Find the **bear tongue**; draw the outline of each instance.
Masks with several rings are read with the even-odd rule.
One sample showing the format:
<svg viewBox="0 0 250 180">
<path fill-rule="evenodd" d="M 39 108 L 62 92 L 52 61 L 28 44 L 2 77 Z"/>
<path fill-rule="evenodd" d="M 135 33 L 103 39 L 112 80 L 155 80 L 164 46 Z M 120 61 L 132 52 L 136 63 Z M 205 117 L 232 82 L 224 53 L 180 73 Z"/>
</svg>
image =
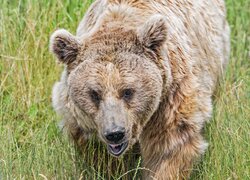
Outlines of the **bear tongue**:
<svg viewBox="0 0 250 180">
<path fill-rule="evenodd" d="M 110 144 L 107 145 L 108 147 L 109 152 L 113 155 L 117 157 L 121 155 L 128 146 L 128 142 L 125 142 L 118 145 Z"/>
<path fill-rule="evenodd" d="M 117 145 L 110 145 L 112 144 L 109 145 L 111 149 L 114 153 L 119 153 L 121 151 L 122 147 L 123 144 Z"/>
</svg>

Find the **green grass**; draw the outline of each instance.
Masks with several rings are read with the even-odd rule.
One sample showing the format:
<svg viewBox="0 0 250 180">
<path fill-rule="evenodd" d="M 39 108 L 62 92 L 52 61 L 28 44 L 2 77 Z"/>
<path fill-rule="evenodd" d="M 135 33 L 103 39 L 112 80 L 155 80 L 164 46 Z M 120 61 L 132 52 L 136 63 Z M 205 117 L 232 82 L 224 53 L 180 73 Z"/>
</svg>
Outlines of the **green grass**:
<svg viewBox="0 0 250 180">
<path fill-rule="evenodd" d="M 62 68 L 57 65 L 54 58 L 48 51 L 48 43 L 50 34 L 58 27 L 63 27 L 74 33 L 78 24 L 91 1 L 49 0 L 38 1 L 32 0 L 24 0 L 14 1 L 0 0 L 0 179 L 104 179 L 111 179 L 124 178 L 128 173 L 137 180 L 142 169 L 132 169 L 140 166 L 140 162 L 129 158 L 120 159 L 115 162 L 118 169 L 114 174 L 110 173 L 114 159 L 106 155 L 106 151 L 100 143 L 95 150 L 92 142 L 87 148 L 88 155 L 78 153 L 73 145 L 67 141 L 57 127 L 58 118 L 51 107 L 51 90 L 54 82 L 58 80 Z M 195 168 L 191 179 L 250 179 L 250 68 L 250 0 L 227 0 L 228 18 L 231 28 L 231 59 L 225 76 L 214 98 L 214 114 L 210 123 L 206 125 L 205 135 L 210 145 L 204 156 Z M 94 153 L 98 155 L 97 159 L 93 157 Z M 129 160 L 134 166 L 128 166 Z M 98 166 L 93 166 L 98 159 Z"/>
</svg>

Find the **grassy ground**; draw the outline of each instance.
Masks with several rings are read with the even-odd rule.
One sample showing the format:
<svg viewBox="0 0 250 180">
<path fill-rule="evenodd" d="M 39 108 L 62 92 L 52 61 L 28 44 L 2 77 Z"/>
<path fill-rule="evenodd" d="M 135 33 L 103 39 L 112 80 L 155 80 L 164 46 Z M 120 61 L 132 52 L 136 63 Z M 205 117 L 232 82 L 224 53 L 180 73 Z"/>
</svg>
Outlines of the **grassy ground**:
<svg viewBox="0 0 250 180">
<path fill-rule="evenodd" d="M 61 134 L 57 128 L 58 119 L 52 109 L 51 104 L 51 89 L 53 84 L 59 77 L 62 67 L 57 66 L 54 60 L 48 51 L 48 40 L 51 33 L 58 27 L 62 27 L 74 32 L 81 18 L 91 1 L 73 0 L 45 0 L 41 1 L 29 0 L 10 1 L 0 0 L 0 131 L 0 179 L 109 179 L 126 177 L 126 172 L 136 179 L 141 172 L 139 168 L 130 172 L 125 170 L 129 160 L 125 158 L 115 163 L 120 168 L 113 174 L 109 173 L 113 159 L 105 155 L 105 149 L 100 146 L 95 151 L 90 143 L 88 149 L 89 155 L 79 155 L 75 149 Z M 250 179 L 250 49 L 250 0 L 227 0 L 228 18 L 231 28 L 231 42 L 232 46 L 230 63 L 225 76 L 214 99 L 214 115 L 207 127 L 205 133 L 210 146 L 202 159 L 195 168 L 192 179 Z M 98 154 L 98 167 L 94 168 L 94 160 L 92 153 Z M 133 163 L 135 167 L 140 165 L 140 160 Z"/>
</svg>

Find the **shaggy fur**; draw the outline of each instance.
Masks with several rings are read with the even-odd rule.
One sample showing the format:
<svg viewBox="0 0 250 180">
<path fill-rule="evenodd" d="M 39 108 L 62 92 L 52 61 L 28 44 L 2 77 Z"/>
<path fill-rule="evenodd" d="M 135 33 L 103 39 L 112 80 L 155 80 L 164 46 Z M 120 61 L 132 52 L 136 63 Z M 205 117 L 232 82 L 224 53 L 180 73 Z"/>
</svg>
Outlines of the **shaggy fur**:
<svg viewBox="0 0 250 180">
<path fill-rule="evenodd" d="M 104 136 L 107 130 L 113 130 L 117 127 L 123 127 L 126 131 L 126 139 L 129 144 L 127 150 L 139 141 L 143 160 L 143 166 L 151 171 L 145 171 L 143 179 L 184 179 L 189 177 L 194 162 L 205 150 L 207 145 L 201 134 L 204 124 L 211 117 L 212 109 L 211 98 L 220 77 L 228 61 L 230 48 L 229 39 L 229 28 L 225 18 L 226 14 L 223 0 L 96 0 L 89 9 L 78 27 L 76 37 L 65 30 L 57 30 L 51 37 L 51 50 L 57 57 L 59 61 L 66 65 L 60 81 L 55 84 L 53 91 L 53 105 L 55 109 L 63 118 L 62 127 L 80 145 L 84 145 L 91 134 L 96 133 L 104 143 L 108 143 Z M 130 97 L 125 93 L 128 88 Z"/>
</svg>

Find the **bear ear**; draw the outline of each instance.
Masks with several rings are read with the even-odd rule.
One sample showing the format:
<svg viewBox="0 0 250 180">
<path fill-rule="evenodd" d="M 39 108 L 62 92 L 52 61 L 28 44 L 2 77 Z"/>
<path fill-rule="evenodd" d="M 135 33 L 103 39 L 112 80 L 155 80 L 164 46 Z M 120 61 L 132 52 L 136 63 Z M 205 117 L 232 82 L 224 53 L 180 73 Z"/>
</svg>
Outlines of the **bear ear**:
<svg viewBox="0 0 250 180">
<path fill-rule="evenodd" d="M 163 45 L 167 38 L 167 31 L 166 22 L 163 16 L 159 15 L 154 15 L 143 25 L 138 30 L 138 34 L 139 40 L 142 44 L 144 46 L 147 48 L 151 48 L 150 49 L 155 51 L 156 50 Z"/>
<path fill-rule="evenodd" d="M 79 50 L 80 44 L 76 37 L 67 31 L 63 29 L 59 29 L 61 30 L 57 30 L 51 35 L 50 42 L 50 49 L 57 57 L 59 61 L 67 65 L 71 63 L 75 60 Z"/>
</svg>

